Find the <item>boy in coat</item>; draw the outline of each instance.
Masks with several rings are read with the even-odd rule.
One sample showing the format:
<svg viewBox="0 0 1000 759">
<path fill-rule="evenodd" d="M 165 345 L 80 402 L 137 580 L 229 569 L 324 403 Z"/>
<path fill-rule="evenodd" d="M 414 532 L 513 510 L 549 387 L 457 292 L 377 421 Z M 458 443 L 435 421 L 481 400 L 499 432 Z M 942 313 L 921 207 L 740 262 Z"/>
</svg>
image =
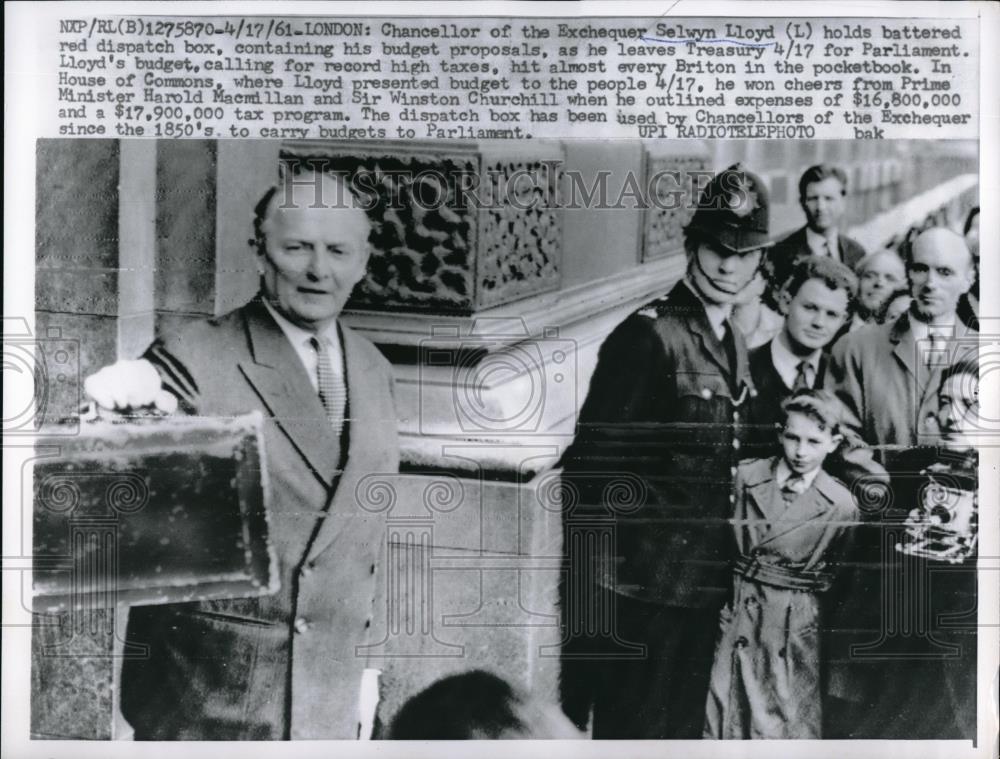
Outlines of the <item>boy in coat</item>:
<svg viewBox="0 0 1000 759">
<path fill-rule="evenodd" d="M 732 599 L 720 612 L 720 627 L 706 708 L 704 737 L 724 739 L 769 738 L 774 739 L 819 738 L 821 730 L 821 691 L 819 634 L 822 593 L 833 585 L 831 566 L 842 551 L 858 511 L 848 490 L 822 470 L 823 461 L 840 443 L 836 400 L 825 391 L 801 390 L 782 404 L 786 417 L 782 433 L 782 454 L 771 458 L 742 461 L 735 477 L 735 510 L 733 522 L 737 546 Z"/>
</svg>

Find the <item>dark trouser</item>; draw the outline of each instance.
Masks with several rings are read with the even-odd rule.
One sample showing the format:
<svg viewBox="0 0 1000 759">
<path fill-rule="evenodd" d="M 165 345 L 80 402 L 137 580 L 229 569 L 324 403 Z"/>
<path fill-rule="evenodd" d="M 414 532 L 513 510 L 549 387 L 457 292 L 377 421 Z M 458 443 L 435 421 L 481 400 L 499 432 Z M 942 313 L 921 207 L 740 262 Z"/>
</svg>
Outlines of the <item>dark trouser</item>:
<svg viewBox="0 0 1000 759">
<path fill-rule="evenodd" d="M 616 642 L 584 636 L 571 638 L 564 648 L 562 666 L 562 695 L 564 711 L 579 724 L 585 724 L 588 706 L 593 705 L 593 739 L 672 739 L 701 738 L 718 622 L 718 611 L 663 606 L 612 594 L 617 613 Z M 626 653 L 625 643 L 645 645 L 645 654 L 639 658 L 608 658 Z"/>
</svg>

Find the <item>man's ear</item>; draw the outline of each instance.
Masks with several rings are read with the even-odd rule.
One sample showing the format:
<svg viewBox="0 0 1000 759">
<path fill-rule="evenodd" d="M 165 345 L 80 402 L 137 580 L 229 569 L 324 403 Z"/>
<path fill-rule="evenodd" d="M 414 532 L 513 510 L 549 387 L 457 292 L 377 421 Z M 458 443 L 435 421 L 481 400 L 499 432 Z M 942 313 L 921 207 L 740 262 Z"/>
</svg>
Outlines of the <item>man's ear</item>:
<svg viewBox="0 0 1000 759">
<path fill-rule="evenodd" d="M 837 434 L 831 435 L 831 441 L 830 452 L 836 451 L 840 447 L 844 440 L 844 436 L 838 432 Z"/>
<path fill-rule="evenodd" d="M 966 281 L 963 293 L 968 293 L 975 281 L 976 271 L 974 264 L 970 263 L 967 269 L 965 276 Z"/>
<path fill-rule="evenodd" d="M 787 316 L 791 299 L 793 298 L 789 293 L 786 287 L 781 287 L 777 292 L 775 296 L 775 300 L 779 313 L 783 316 Z"/>
</svg>

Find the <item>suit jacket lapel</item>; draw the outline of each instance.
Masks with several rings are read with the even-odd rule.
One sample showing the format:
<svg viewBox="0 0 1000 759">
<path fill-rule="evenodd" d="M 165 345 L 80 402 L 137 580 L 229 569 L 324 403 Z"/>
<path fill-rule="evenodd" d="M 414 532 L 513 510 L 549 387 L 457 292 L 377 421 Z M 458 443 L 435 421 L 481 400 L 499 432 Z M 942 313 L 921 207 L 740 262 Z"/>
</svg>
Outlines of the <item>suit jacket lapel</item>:
<svg viewBox="0 0 1000 759">
<path fill-rule="evenodd" d="M 391 479 L 395 472 L 372 472 L 372 462 L 384 461 L 383 448 L 387 442 L 380 433 L 379 414 L 393 415 L 390 424 L 396 425 L 392 407 L 383 403 L 386 393 L 372 382 L 372 378 L 381 376 L 379 369 L 369 358 L 361 339 L 350 329 L 342 328 L 340 333 L 344 356 L 348 395 L 348 417 L 345 421 L 345 439 L 349 441 L 342 472 L 331 503 L 309 552 L 310 559 L 319 556 L 343 531 L 343 518 L 384 518 L 362 512 L 355 491 L 360 481 L 368 475 L 383 475 L 391 488 L 398 484 Z"/>
<path fill-rule="evenodd" d="M 692 315 L 690 322 L 692 331 L 699 337 L 703 351 L 721 368 L 728 379 L 731 375 L 732 371 L 722 343 L 716 336 L 706 315 L 702 309 L 702 315 Z"/>
<path fill-rule="evenodd" d="M 918 376 L 916 362 L 916 346 L 911 329 L 908 315 L 904 313 L 891 328 L 890 339 L 894 345 L 892 354 L 915 380 Z"/>
<path fill-rule="evenodd" d="M 727 380 L 732 377 L 733 368 L 729 366 L 729 362 L 722 343 L 716 335 L 710 323 L 703 303 L 691 289 L 687 282 L 683 281 L 678 289 L 676 299 L 669 306 L 682 310 L 686 313 L 690 330 L 698 337 L 703 352 L 722 369 Z M 746 361 L 745 350 L 741 358 L 741 351 L 737 349 L 737 360 Z M 734 339 L 738 339 L 734 329 L 730 327 L 734 335 Z"/>
<path fill-rule="evenodd" d="M 814 389 L 822 389 L 828 364 L 828 358 L 826 353 L 821 353 L 819 358 L 814 385 Z"/>
<path fill-rule="evenodd" d="M 329 486 L 338 472 L 340 445 L 327 419 L 322 405 L 297 354 L 283 332 L 263 306 L 257 302 L 247 309 L 245 316 L 253 360 L 240 362 L 240 368 L 270 412 L 276 423 L 323 482 Z"/>
<path fill-rule="evenodd" d="M 767 528 L 762 533 L 770 530 L 770 523 L 779 518 L 784 509 L 781 500 L 772 466 L 768 475 L 747 484 L 747 492 L 754 502 L 758 510 L 769 523 Z"/>
</svg>

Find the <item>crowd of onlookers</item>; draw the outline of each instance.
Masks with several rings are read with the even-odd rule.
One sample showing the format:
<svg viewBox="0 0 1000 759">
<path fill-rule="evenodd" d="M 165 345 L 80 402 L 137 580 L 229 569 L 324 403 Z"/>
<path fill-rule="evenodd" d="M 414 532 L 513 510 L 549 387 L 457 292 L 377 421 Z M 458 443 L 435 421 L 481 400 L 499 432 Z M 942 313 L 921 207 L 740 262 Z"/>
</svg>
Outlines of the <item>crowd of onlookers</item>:
<svg viewBox="0 0 1000 759">
<path fill-rule="evenodd" d="M 739 164 L 717 175 L 702 196 L 686 234 L 688 274 L 668 295 L 629 317 L 605 342 L 580 416 L 577 437 L 562 461 L 567 492 L 579 515 L 612 514 L 616 541 L 609 555 L 583 551 L 572 513 L 566 516 L 567 579 L 563 589 L 564 648 L 560 716 L 483 671 L 459 674 L 434 684 L 403 707 L 388 734 L 395 738 L 591 737 L 595 738 L 951 738 L 974 736 L 975 716 L 975 579 L 977 463 L 974 439 L 978 412 L 978 208 L 971 210 L 961 232 L 934 226 L 911 229 L 898 249 L 865 250 L 841 231 L 849 188 L 842 170 L 821 164 L 804 172 L 798 189 L 807 224 L 772 246 L 768 238 L 766 187 Z M 622 475 L 643 484 L 636 512 L 610 510 L 604 485 Z M 933 619 L 964 613 L 964 624 L 938 625 Z M 928 579 L 934 566 L 957 570 Z"/>
</svg>

